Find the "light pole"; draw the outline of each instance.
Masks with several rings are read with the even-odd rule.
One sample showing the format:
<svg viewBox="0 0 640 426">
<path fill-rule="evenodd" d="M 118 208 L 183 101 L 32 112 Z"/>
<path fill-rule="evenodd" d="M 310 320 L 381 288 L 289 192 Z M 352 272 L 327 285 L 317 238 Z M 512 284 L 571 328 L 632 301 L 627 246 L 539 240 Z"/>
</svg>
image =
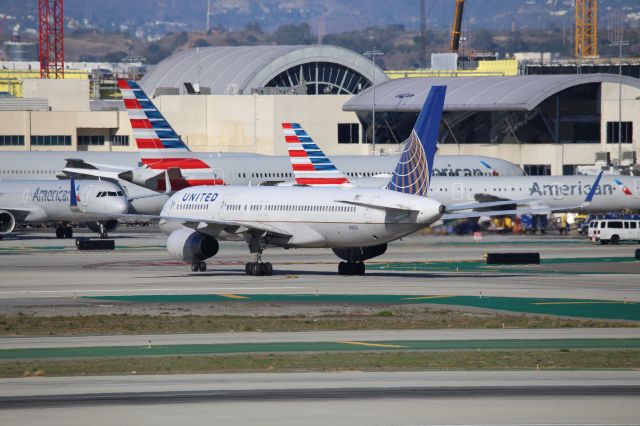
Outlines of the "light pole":
<svg viewBox="0 0 640 426">
<path fill-rule="evenodd" d="M 622 47 L 630 45 L 628 41 L 624 41 L 621 33 L 619 39 L 611 44 L 611 46 L 619 46 L 619 94 L 618 98 L 619 103 L 618 140 L 618 166 L 621 167 L 622 153 L 622 147 L 621 143 L 622 135 Z"/>
<path fill-rule="evenodd" d="M 375 144 L 376 139 L 375 135 L 376 123 L 375 114 L 376 102 L 376 98 L 375 65 L 375 58 L 378 56 L 382 56 L 384 53 L 374 48 L 373 50 L 368 51 L 364 53 L 364 55 L 371 58 L 372 66 L 372 84 L 373 88 L 372 117 L 372 152 L 375 156 Z"/>
</svg>

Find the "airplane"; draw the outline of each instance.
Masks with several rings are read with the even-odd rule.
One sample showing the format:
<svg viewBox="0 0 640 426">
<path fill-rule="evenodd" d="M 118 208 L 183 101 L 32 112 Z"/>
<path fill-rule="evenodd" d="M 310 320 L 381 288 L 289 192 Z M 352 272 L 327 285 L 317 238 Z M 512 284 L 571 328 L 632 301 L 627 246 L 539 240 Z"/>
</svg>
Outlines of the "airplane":
<svg viewBox="0 0 640 426">
<path fill-rule="evenodd" d="M 88 181 L 76 181 L 72 177 L 70 181 L 52 180 L 0 180 L 0 239 L 14 230 L 16 223 L 47 223 L 56 222 L 60 224 L 56 229 L 56 238 L 72 238 L 73 234 L 72 228 L 67 225 L 72 222 L 84 222 L 91 231 L 100 232 L 102 237 L 106 237 L 103 223 L 117 220 L 128 208 L 128 201 L 121 188 L 110 182 L 92 180 Z"/>
<path fill-rule="evenodd" d="M 464 202 L 496 202 L 512 200 L 514 204 L 526 202 L 542 210 L 546 207 L 550 210 L 589 213 L 599 213 L 628 210 L 640 212 L 640 177 L 626 176 L 602 175 L 596 188 L 596 197 L 590 204 L 581 202 L 591 190 L 593 183 L 592 176 L 577 175 L 573 176 L 529 176 L 493 177 L 435 176 L 429 188 L 429 196 L 446 206 Z M 299 123 L 281 123 L 290 158 L 296 184 L 316 186 L 347 186 L 380 187 L 387 183 L 382 177 L 359 178 L 349 178 L 325 155 Z M 514 207 L 505 204 L 504 208 Z"/>
<path fill-rule="evenodd" d="M 219 249 L 218 236 L 223 232 L 240 234 L 247 243 L 254 260 L 245 264 L 246 275 L 271 275 L 274 269 L 270 262 L 262 262 L 262 252 L 268 245 L 286 248 L 330 248 L 342 260 L 337 267 L 340 275 L 363 275 L 365 271 L 364 261 L 385 253 L 388 243 L 428 226 L 446 216 L 461 217 L 469 214 L 468 209 L 478 207 L 478 203 L 445 206 L 428 196 L 437 144 L 437 136 L 446 90 L 446 86 L 433 86 L 430 91 L 408 142 L 405 146 L 392 175 L 384 188 L 293 186 L 259 186 L 255 187 L 213 186 L 188 187 L 173 194 L 160 213 L 161 219 L 183 225 L 168 236 L 167 249 L 172 257 L 191 263 L 191 271 L 206 271 L 205 260 L 217 254 Z M 305 143 L 302 139 L 292 137 L 289 143 Z M 490 207 L 504 204 L 497 201 L 483 206 Z M 497 212 L 483 212 L 483 215 L 491 216 Z"/>
</svg>

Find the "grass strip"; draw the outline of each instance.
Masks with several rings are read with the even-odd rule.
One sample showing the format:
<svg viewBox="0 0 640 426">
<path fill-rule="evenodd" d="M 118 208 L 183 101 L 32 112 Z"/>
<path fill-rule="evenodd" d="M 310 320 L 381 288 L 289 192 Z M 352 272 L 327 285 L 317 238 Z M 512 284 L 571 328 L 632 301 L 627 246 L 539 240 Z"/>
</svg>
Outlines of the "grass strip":
<svg viewBox="0 0 640 426">
<path fill-rule="evenodd" d="M 252 331 L 275 332 L 346 330 L 386 330 L 446 329 L 553 328 L 608 327 L 640 327 L 640 322 L 620 321 L 568 319 L 545 316 L 534 316 L 494 313 L 477 313 L 445 310 L 419 309 L 404 309 L 363 311 L 322 315 L 266 316 L 192 315 L 143 315 L 121 314 L 101 315 L 55 316 L 49 317 L 24 315 L 0 316 L 0 336 L 69 335 L 98 334 L 147 334 L 180 333 L 246 332 Z"/>
<path fill-rule="evenodd" d="M 430 370 L 507 370 L 520 369 L 524 370 L 589 369 L 640 369 L 640 350 L 576 350 L 562 349 L 550 351 L 467 351 L 445 352 L 383 352 L 349 353 L 272 354 L 193 356 L 143 357 L 135 358 L 106 358 L 63 360 L 11 361 L 0 362 L 0 377 L 47 376 L 126 375 L 133 374 L 160 374 L 272 372 L 337 371 L 407 371 Z"/>
</svg>

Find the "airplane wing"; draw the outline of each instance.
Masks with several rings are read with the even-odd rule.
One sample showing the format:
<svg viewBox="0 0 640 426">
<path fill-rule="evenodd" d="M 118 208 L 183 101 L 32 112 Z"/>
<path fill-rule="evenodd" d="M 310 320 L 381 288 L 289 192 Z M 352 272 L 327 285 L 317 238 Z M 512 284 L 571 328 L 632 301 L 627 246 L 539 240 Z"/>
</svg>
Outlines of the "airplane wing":
<svg viewBox="0 0 640 426">
<path fill-rule="evenodd" d="M 29 208 L 15 207 L 4 207 L 0 205 L 0 210 L 8 212 L 13 216 L 20 221 L 24 221 L 33 211 L 33 210 Z"/>
<path fill-rule="evenodd" d="M 364 196 L 357 194 L 350 199 L 334 200 L 337 202 L 357 206 L 382 210 L 392 210 L 410 212 L 419 211 L 414 208 L 397 203 L 393 203 L 379 197 L 372 197 Z"/>
<path fill-rule="evenodd" d="M 180 222 L 183 226 L 208 234 L 216 235 L 223 230 L 229 233 L 233 233 L 237 234 L 246 232 L 255 233 L 253 232 L 266 233 L 276 236 L 283 237 L 292 237 L 291 233 L 274 226 L 259 222 L 243 221 L 205 220 L 195 220 L 191 218 L 172 216 L 161 216 L 161 219 L 171 222 Z"/>
<path fill-rule="evenodd" d="M 77 176 L 75 177 L 88 176 L 109 179 L 119 179 L 119 174 L 122 172 L 114 171 L 109 171 L 97 169 L 90 169 L 71 167 L 66 167 L 61 170 L 68 176 Z"/>
<path fill-rule="evenodd" d="M 447 206 L 447 212 L 452 212 L 464 210 L 477 209 L 482 208 L 495 207 L 518 204 L 524 204 L 538 201 L 535 199 L 514 199 L 512 200 L 506 200 L 487 202 L 463 203 L 459 204 L 455 204 Z"/>
</svg>

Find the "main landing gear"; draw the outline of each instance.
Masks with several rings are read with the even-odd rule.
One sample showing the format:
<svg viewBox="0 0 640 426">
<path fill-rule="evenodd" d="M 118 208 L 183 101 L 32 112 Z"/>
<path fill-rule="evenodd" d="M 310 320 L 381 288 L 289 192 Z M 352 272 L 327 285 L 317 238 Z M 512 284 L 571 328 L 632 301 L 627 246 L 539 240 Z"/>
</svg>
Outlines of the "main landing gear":
<svg viewBox="0 0 640 426">
<path fill-rule="evenodd" d="M 64 224 L 59 226 L 56 229 L 56 238 L 61 239 L 65 238 L 69 238 L 69 239 L 73 237 L 73 231 L 71 227 L 67 225 Z"/>
<path fill-rule="evenodd" d="M 191 264 L 191 268 L 192 272 L 204 272 L 207 270 L 207 266 L 205 262 L 203 261 L 197 261 L 199 262 L 194 262 Z"/>
<path fill-rule="evenodd" d="M 271 276 L 273 273 L 273 268 L 271 262 L 262 262 L 261 257 L 266 244 L 262 238 L 254 236 L 248 241 L 250 252 L 255 258 L 255 262 L 247 262 L 245 265 L 245 272 L 247 275 L 258 276 Z"/>
<path fill-rule="evenodd" d="M 365 266 L 363 262 L 347 262 L 341 261 L 338 266 L 338 271 L 339 275 L 365 275 Z"/>
</svg>

